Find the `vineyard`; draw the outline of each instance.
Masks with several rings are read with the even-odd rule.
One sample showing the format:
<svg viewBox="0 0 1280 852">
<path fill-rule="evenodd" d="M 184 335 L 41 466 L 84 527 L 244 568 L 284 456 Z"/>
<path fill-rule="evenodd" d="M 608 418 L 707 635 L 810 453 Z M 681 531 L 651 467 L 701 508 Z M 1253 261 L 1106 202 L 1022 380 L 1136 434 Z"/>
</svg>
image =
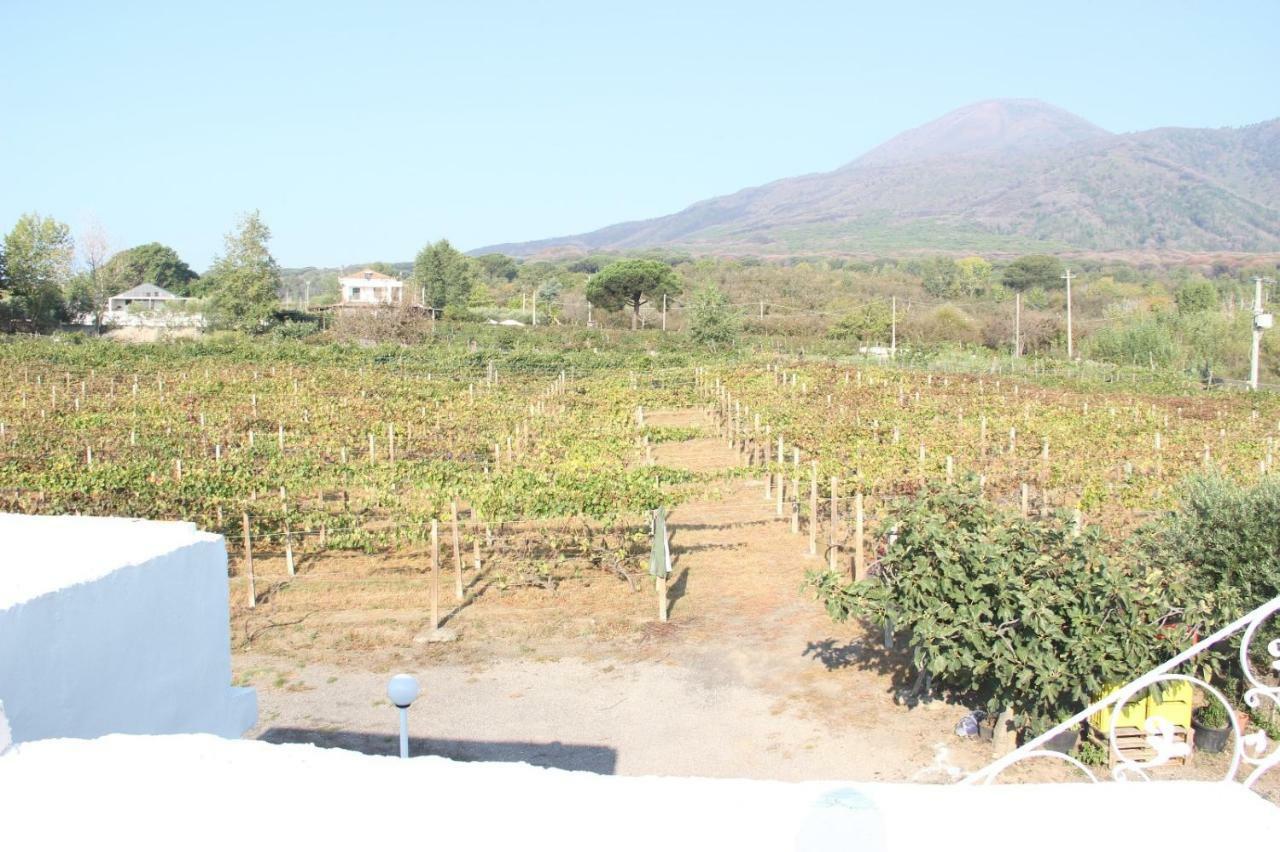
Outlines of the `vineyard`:
<svg viewBox="0 0 1280 852">
<path fill-rule="evenodd" d="M 472 572 L 484 571 L 486 588 L 552 590 L 567 580 L 601 573 L 637 588 L 633 557 L 645 552 L 647 510 L 699 486 L 688 473 L 645 464 L 645 444 L 666 438 L 637 424 L 636 407 L 682 401 L 691 391 L 676 373 L 651 374 L 643 383 L 630 369 L 585 373 L 571 365 L 542 368 L 498 350 L 472 358 L 469 346 L 443 346 L 436 354 L 449 372 L 381 353 L 341 353 L 315 362 L 257 359 L 253 353 L 162 350 L 167 357 L 142 357 L 129 365 L 113 364 L 101 355 L 130 356 L 130 350 L 17 343 L 0 355 L 0 510 L 21 512 L 101 514 L 189 520 L 225 535 L 232 560 L 233 601 L 237 609 L 257 608 L 260 615 L 297 604 L 308 611 L 426 607 L 425 568 L 446 552 L 456 599 L 463 596 L 462 566 L 465 559 L 468 594 L 478 593 Z"/>
<path fill-rule="evenodd" d="M 1191 474 L 1215 470 L 1238 482 L 1254 482 L 1273 470 L 1280 411 L 1272 396 L 1212 395 L 1186 385 L 1172 393 L 1115 383 L 1037 382 L 1034 378 L 988 374 L 938 374 L 873 367 L 810 364 L 791 367 L 726 371 L 717 378 L 717 413 L 723 434 L 737 446 L 745 462 L 766 466 L 769 480 L 781 484 L 789 512 L 806 518 L 818 504 L 837 507 L 835 519 L 856 514 L 855 502 L 869 515 L 873 506 L 919 492 L 926 484 L 975 477 L 988 498 L 1015 508 L 1025 516 L 1067 509 L 1082 523 L 1100 524 L 1111 533 L 1122 533 L 1175 503 L 1181 483 Z"/>
<path fill-rule="evenodd" d="M 818 558 L 861 577 L 877 557 L 876 518 L 896 499 L 917 493 L 926 483 L 975 477 L 988 497 L 1031 515 L 1063 510 L 1118 535 L 1172 504 L 1182 478 L 1207 466 L 1249 482 L 1271 469 L 1279 408 L 1270 398 L 1206 392 L 1174 380 L 1125 381 L 1114 374 L 1071 376 L 996 371 L 957 373 L 765 355 L 693 365 L 685 353 L 529 352 L 487 342 L 454 340 L 411 351 L 286 347 L 135 347 L 16 342 L 0 350 L 0 510 L 39 513 L 85 513 L 189 520 L 227 537 L 234 605 L 274 625 L 290 614 L 356 609 L 420 621 L 427 565 L 442 573 L 459 607 L 493 590 L 520 605 L 545 606 L 548 592 L 577 621 L 631 630 L 653 617 L 648 602 L 636 602 L 649 548 L 649 510 L 712 497 L 755 481 L 750 498 L 790 527 L 797 566 Z M 691 458 L 663 465 L 656 448 L 691 445 L 713 434 L 731 458 L 712 470 Z M 371 629 L 362 638 L 338 631 L 330 645 L 380 644 L 390 633 Z M 666 420 L 645 416 L 660 411 L 691 413 Z"/>
</svg>

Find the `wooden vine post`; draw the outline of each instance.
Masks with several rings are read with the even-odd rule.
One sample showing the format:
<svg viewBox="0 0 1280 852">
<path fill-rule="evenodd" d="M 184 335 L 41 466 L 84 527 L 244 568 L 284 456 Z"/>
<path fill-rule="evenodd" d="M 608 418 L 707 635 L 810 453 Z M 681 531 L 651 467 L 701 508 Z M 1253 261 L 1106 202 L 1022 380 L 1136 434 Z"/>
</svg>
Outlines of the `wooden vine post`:
<svg viewBox="0 0 1280 852">
<path fill-rule="evenodd" d="M 439 524 L 438 519 L 432 519 L 431 526 L 431 560 L 430 601 L 431 621 L 432 631 L 439 630 Z"/>
<path fill-rule="evenodd" d="M 463 601 L 462 560 L 458 513 L 458 504 L 456 498 L 451 503 L 451 516 L 452 540 L 455 564 L 455 593 L 457 601 Z"/>
<path fill-rule="evenodd" d="M 818 466 L 816 460 L 811 462 L 810 502 L 809 521 L 809 556 L 815 556 L 817 544 L 818 509 Z"/>
<path fill-rule="evenodd" d="M 832 476 L 830 480 L 830 519 L 829 542 L 829 570 L 835 570 L 837 562 L 838 550 L 838 477 Z"/>
<path fill-rule="evenodd" d="M 792 519 L 791 530 L 793 534 L 799 534 L 799 508 L 800 504 L 799 489 L 799 474 L 800 452 L 799 447 L 793 447 L 793 464 L 791 484 L 792 514 Z"/>
<path fill-rule="evenodd" d="M 286 515 L 284 522 L 284 531 L 286 563 L 289 576 L 291 577 L 295 576 L 295 562 L 292 544 L 291 529 Z"/>
<path fill-rule="evenodd" d="M 860 489 L 855 496 L 855 520 L 854 543 L 854 581 L 860 581 L 866 578 L 866 572 L 864 548 L 864 518 L 863 495 Z"/>
<path fill-rule="evenodd" d="M 245 562 L 249 590 L 248 605 L 250 609 L 256 608 L 256 594 L 250 526 L 249 513 L 245 510 L 242 514 L 242 522 Z"/>
</svg>

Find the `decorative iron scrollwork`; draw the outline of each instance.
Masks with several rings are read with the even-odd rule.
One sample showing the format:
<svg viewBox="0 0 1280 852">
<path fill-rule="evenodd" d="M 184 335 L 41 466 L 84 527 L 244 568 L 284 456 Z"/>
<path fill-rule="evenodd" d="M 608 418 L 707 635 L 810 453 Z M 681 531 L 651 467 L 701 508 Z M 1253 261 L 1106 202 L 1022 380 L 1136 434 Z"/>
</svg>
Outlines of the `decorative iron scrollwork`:
<svg viewBox="0 0 1280 852">
<path fill-rule="evenodd" d="M 1247 687 L 1242 697 L 1246 706 L 1255 712 L 1271 706 L 1280 708 L 1280 686 L 1266 682 L 1256 672 L 1251 651 L 1255 637 L 1268 619 L 1280 612 L 1279 596 L 1200 641 L 1193 646 L 1031 740 L 1004 757 L 965 777 L 959 784 L 990 784 L 1009 767 L 1029 760 L 1045 758 L 1065 762 L 1080 770 L 1091 781 L 1100 781 L 1092 769 L 1071 756 L 1043 748 L 1054 736 L 1071 730 L 1100 710 L 1111 709 L 1113 719 L 1141 692 L 1161 683 L 1185 682 L 1201 688 L 1208 700 L 1221 702 L 1228 714 L 1232 751 L 1222 780 L 1252 787 L 1260 777 L 1280 764 L 1280 742 L 1273 742 L 1262 729 L 1246 733 L 1225 694 L 1201 678 L 1175 672 L 1180 666 L 1234 635 L 1243 634 L 1240 643 L 1240 665 Z M 1164 718 L 1150 717 L 1144 721 L 1145 743 L 1153 754 L 1141 760 L 1119 749 L 1116 724 L 1111 725 L 1107 741 L 1117 761 L 1110 772 L 1115 781 L 1151 780 L 1148 771 L 1189 755 L 1191 744 L 1184 738 L 1179 740 L 1175 726 Z M 1265 652 L 1271 659 L 1267 667 L 1280 675 L 1280 636 L 1267 642 Z M 1249 771 L 1240 779 L 1242 768 Z"/>
</svg>

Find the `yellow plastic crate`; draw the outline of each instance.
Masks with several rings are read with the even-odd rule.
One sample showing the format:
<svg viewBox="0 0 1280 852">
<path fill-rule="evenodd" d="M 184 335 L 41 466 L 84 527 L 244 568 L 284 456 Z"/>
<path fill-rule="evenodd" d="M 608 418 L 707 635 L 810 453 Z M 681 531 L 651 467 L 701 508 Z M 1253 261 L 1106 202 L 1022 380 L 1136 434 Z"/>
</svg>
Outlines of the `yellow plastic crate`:
<svg viewBox="0 0 1280 852">
<path fill-rule="evenodd" d="M 1114 714 L 1112 705 L 1106 706 L 1092 715 L 1089 719 L 1090 726 L 1099 733 L 1106 734 L 1110 732 L 1113 725 L 1123 728 L 1142 728 L 1148 714 L 1148 702 L 1141 691 L 1137 695 L 1131 696 L 1127 703 L 1122 707 L 1119 714 Z M 1118 695 L 1119 687 L 1112 689 L 1107 695 L 1108 700 L 1114 699 Z"/>
<path fill-rule="evenodd" d="M 1153 694 L 1147 698 L 1146 714 L 1148 718 L 1162 718 L 1174 725 L 1185 728 L 1190 728 L 1193 697 L 1193 689 L 1191 683 L 1184 681 L 1174 681 L 1158 683 L 1159 697 Z"/>
</svg>

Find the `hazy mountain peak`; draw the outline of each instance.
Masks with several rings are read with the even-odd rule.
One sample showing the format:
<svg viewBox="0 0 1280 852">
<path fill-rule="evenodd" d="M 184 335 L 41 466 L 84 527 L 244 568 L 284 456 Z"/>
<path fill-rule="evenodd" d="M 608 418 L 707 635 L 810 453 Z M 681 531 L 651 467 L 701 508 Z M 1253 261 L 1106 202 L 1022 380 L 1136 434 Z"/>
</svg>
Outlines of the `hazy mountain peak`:
<svg viewBox="0 0 1280 852">
<path fill-rule="evenodd" d="M 878 166 L 951 157 L 1004 152 L 1018 154 L 1039 152 L 1112 137 L 1109 132 L 1063 109 L 1035 99 L 995 99 L 977 102 L 952 111 L 931 122 L 901 133 L 854 161 L 849 166 Z"/>
<path fill-rule="evenodd" d="M 479 249 L 525 256 L 543 252 L 625 250 L 670 246 L 700 252 L 780 255 L 819 252 L 867 253 L 922 249 L 965 252 L 1091 250 L 1278 251 L 1280 241 L 1280 119 L 1238 129 L 1162 129 L 1117 136 L 1061 109 L 1037 100 L 990 100 L 969 105 L 897 136 L 841 169 L 780 180 L 691 205 L 682 211 L 653 219 L 620 223 L 585 234 Z"/>
</svg>

